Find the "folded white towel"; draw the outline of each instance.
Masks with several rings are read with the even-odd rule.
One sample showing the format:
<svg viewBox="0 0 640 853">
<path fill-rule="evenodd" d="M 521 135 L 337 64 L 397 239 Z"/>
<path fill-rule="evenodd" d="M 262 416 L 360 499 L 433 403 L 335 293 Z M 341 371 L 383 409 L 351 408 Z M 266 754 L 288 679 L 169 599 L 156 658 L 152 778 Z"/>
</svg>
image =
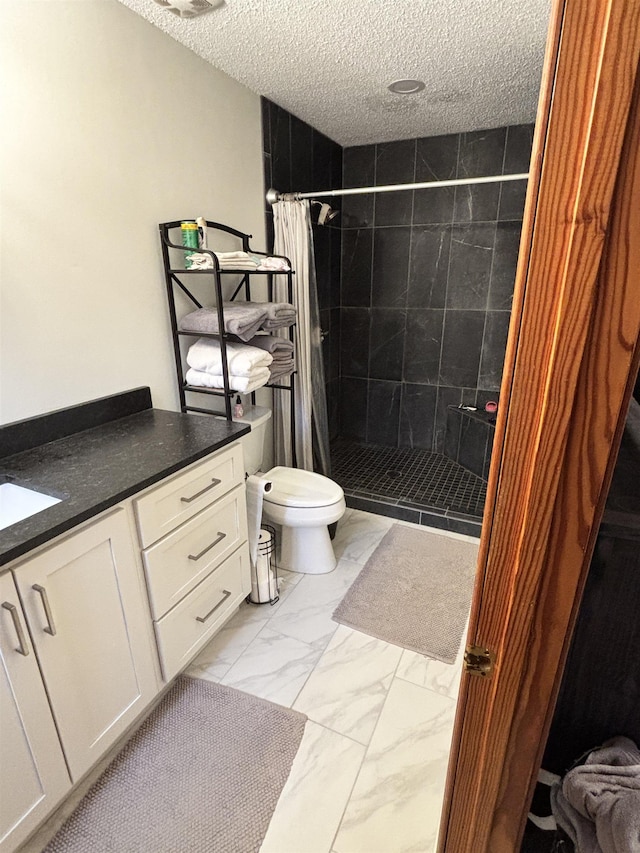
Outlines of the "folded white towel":
<svg viewBox="0 0 640 853">
<path fill-rule="evenodd" d="M 233 252 L 216 252 L 215 254 L 222 269 L 248 269 L 257 268 L 259 261 L 257 258 L 244 251 L 235 251 Z"/>
<path fill-rule="evenodd" d="M 267 351 L 256 347 L 234 342 L 227 342 L 226 348 L 228 371 L 235 376 L 251 376 L 258 369 L 269 367 L 273 360 L 273 356 Z M 189 366 L 197 370 L 207 372 L 218 375 L 222 375 L 222 356 L 220 343 L 215 340 L 200 338 L 189 348 L 186 359 Z"/>
<path fill-rule="evenodd" d="M 248 253 L 244 251 L 231 251 L 229 252 L 215 252 L 216 255 L 219 261 L 246 260 L 252 260 L 253 256 Z"/>
<path fill-rule="evenodd" d="M 244 394 L 249 393 L 267 384 L 270 378 L 270 372 L 269 368 L 262 368 L 253 372 L 251 376 L 241 376 L 229 375 L 229 384 L 232 391 Z M 191 368 L 187 372 L 185 378 L 187 384 L 199 387 L 204 387 L 218 389 L 224 389 L 223 377 Z"/>
<path fill-rule="evenodd" d="M 207 254 L 199 252 L 192 252 L 189 257 L 190 269 L 213 269 L 213 260 L 211 256 Z"/>
<path fill-rule="evenodd" d="M 261 259 L 244 252 L 214 252 L 218 260 L 219 265 L 221 269 L 234 270 L 257 269 Z M 210 254 L 199 252 L 192 252 L 189 258 L 191 269 L 209 269 L 213 268 L 213 260 Z"/>
<path fill-rule="evenodd" d="M 265 257 L 260 260 L 258 270 L 277 271 L 290 271 L 290 266 L 284 258 L 276 257 Z"/>
</svg>

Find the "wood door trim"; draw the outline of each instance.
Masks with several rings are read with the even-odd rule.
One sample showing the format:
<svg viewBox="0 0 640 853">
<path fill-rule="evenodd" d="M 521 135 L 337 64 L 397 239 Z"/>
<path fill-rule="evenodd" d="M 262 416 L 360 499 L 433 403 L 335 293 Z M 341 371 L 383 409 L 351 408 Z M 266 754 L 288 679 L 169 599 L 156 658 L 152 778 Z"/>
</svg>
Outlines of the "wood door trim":
<svg viewBox="0 0 640 853">
<path fill-rule="evenodd" d="M 598 290 L 597 278 L 640 51 L 640 2 L 636 0 L 567 0 L 556 4 L 552 21 L 550 47 L 532 170 L 539 173 L 539 196 L 536 200 L 536 176 L 528 194 L 512 321 L 492 468 L 469 639 L 498 653 L 498 665 L 492 680 L 463 678 L 439 849 L 448 853 L 512 853 L 518 843 L 523 805 L 532 782 L 561 656 L 557 647 L 562 617 L 555 635 L 557 665 L 551 679 L 531 666 L 530 644 L 542 612 L 554 620 L 553 602 L 543 597 L 548 584 L 564 570 L 563 532 L 558 529 L 556 517 L 575 475 L 576 438 L 571 427 L 590 428 L 585 416 L 585 386 L 592 395 L 594 376 L 604 374 L 617 347 L 614 330 L 603 328 L 596 313 L 607 310 L 599 294 L 613 284 L 620 288 L 619 260 L 614 243 L 602 268 L 608 287 Z M 607 434 L 589 435 L 599 448 L 589 472 L 594 478 L 589 500 L 580 517 L 580 568 L 584 564 L 601 500 L 593 498 L 603 480 L 602 461 L 610 456 L 614 428 Z M 573 585 L 567 584 L 559 612 L 566 617 L 561 647 L 578 586 L 574 557 Z M 622 402 L 608 386 L 605 405 L 617 419 Z M 592 344 L 602 334 L 606 348 L 601 359 Z M 537 644 L 542 657 L 550 651 L 548 640 Z M 553 555 L 557 560 L 552 571 L 547 560 Z M 584 350 L 587 367 L 580 373 Z"/>
<path fill-rule="evenodd" d="M 503 780 L 494 825 L 501 828 L 509 819 L 531 798 L 549 729 L 565 663 L 616 460 L 640 356 L 640 140 L 640 77 L 636 88 L 614 196 L 610 226 L 600 266 L 590 340 L 582 362 L 545 562 L 548 569 L 543 576 L 530 631 L 528 665 L 521 680 L 516 718 L 509 742 L 506 759 L 512 770 Z M 517 833 L 520 840 L 526 821 L 526 812 L 521 813 Z M 494 845 L 502 841 L 502 830 L 494 829 Z M 534 755 L 532 766 L 521 764 L 523 757 Z M 528 696 L 538 697 L 535 702 L 525 701 Z"/>
</svg>

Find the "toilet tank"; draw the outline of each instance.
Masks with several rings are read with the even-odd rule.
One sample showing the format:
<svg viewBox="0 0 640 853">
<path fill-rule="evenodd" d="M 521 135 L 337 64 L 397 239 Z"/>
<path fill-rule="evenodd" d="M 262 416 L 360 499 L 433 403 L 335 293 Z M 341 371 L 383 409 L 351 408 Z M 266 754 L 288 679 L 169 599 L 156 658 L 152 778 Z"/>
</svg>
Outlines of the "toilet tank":
<svg viewBox="0 0 640 853">
<path fill-rule="evenodd" d="M 247 408 L 241 418 L 234 418 L 235 422 L 246 423 L 251 426 L 251 432 L 240 439 L 243 447 L 245 469 L 247 473 L 254 474 L 263 468 L 265 448 L 265 441 L 267 434 L 267 429 L 271 415 L 271 409 L 255 406 Z"/>
</svg>

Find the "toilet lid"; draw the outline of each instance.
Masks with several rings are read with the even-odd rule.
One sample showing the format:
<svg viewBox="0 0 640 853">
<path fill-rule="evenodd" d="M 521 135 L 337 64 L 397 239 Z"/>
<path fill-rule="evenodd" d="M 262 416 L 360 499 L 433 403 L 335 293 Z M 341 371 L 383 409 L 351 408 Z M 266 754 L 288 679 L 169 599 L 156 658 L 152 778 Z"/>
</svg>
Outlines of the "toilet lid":
<svg viewBox="0 0 640 853">
<path fill-rule="evenodd" d="M 326 506 L 339 502 L 344 496 L 343 490 L 339 485 L 323 475 L 303 470 L 280 466 L 276 466 L 264 475 L 264 478 L 272 482 L 272 489 L 264 495 L 265 501 L 284 506 L 303 507 Z"/>
</svg>

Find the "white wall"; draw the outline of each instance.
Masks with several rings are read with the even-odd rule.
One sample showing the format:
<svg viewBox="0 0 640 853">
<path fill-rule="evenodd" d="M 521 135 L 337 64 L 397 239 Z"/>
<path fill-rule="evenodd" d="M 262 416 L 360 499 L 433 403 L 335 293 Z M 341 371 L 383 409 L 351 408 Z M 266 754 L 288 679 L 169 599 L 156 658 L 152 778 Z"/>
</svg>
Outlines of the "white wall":
<svg viewBox="0 0 640 853">
<path fill-rule="evenodd" d="M 178 403 L 157 228 L 159 222 L 202 215 L 254 234 L 253 246 L 264 249 L 260 99 L 114 0 L 2 0 L 0 7 L 0 72 L 2 83 L 2 242 L 0 248 L 0 421 L 4 423 L 142 385 L 150 385 L 155 407 L 177 409 Z"/>
</svg>

